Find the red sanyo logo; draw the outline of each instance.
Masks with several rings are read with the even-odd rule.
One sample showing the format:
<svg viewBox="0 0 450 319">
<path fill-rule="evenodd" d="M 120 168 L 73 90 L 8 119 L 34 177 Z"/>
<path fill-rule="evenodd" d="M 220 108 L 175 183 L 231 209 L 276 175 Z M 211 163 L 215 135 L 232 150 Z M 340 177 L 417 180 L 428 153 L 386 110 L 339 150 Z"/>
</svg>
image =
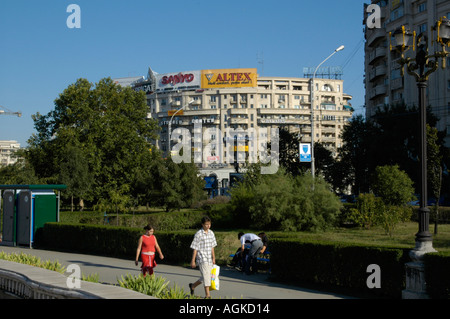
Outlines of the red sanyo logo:
<svg viewBox="0 0 450 319">
<path fill-rule="evenodd" d="M 175 85 L 181 83 L 189 83 L 193 81 L 194 79 L 194 74 L 184 74 L 180 73 L 176 75 L 164 76 L 161 83 L 164 85 L 169 85 L 167 84 Z"/>
</svg>

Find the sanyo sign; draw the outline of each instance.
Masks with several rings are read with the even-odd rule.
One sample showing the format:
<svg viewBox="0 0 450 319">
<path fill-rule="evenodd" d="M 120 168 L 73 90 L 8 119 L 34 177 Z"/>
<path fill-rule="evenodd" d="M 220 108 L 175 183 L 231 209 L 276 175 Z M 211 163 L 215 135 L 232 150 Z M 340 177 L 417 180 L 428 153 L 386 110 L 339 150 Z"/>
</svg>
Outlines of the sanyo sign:
<svg viewBox="0 0 450 319">
<path fill-rule="evenodd" d="M 377 28 L 381 28 L 381 9 L 379 5 L 373 4 L 369 4 L 366 9 L 366 13 L 369 13 L 368 18 L 367 16 L 366 24 L 369 29 Z"/>
</svg>

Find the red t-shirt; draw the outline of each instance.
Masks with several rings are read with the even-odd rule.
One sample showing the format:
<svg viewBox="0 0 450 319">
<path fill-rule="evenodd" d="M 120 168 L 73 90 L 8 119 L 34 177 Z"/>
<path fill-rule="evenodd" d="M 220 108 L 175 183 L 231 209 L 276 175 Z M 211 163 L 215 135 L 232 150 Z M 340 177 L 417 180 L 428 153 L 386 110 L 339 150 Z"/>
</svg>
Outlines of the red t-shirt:
<svg viewBox="0 0 450 319">
<path fill-rule="evenodd" d="M 153 235 L 150 236 L 142 235 L 143 240 L 142 243 L 142 252 L 154 252 L 157 250 L 155 249 L 156 241 L 155 236 Z"/>
</svg>

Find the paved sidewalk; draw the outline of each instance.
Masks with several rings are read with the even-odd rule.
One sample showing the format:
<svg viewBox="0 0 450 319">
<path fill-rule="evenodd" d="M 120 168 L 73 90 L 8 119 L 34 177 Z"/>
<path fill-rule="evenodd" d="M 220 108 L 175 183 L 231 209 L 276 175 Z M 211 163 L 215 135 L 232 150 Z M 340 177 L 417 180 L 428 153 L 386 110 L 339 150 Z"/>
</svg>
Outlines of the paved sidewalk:
<svg viewBox="0 0 450 319">
<path fill-rule="evenodd" d="M 259 274 L 248 276 L 236 270 L 225 267 L 221 267 L 220 275 L 221 283 L 220 290 L 211 292 L 212 298 L 235 299 L 354 299 L 353 297 L 318 291 L 280 284 L 268 281 L 266 274 Z M 77 264 L 84 275 L 95 274 L 99 274 L 99 281 L 103 283 L 117 284 L 118 279 L 129 274 L 134 275 L 138 275 L 140 270 L 140 264 L 136 267 L 133 260 L 128 260 L 115 258 L 41 250 L 17 247 L 0 246 L 0 250 L 9 253 L 24 253 L 38 257 L 42 260 L 59 261 L 62 265 L 66 267 L 71 264 Z M 199 278 L 200 273 L 198 269 L 194 269 L 176 266 L 166 265 L 162 260 L 155 269 L 156 276 L 161 276 L 165 278 L 170 282 L 169 286 L 177 285 L 184 288 L 185 292 L 189 292 L 189 283 L 194 282 Z M 195 294 L 202 297 L 204 296 L 204 290 L 202 285 L 196 288 Z"/>
</svg>

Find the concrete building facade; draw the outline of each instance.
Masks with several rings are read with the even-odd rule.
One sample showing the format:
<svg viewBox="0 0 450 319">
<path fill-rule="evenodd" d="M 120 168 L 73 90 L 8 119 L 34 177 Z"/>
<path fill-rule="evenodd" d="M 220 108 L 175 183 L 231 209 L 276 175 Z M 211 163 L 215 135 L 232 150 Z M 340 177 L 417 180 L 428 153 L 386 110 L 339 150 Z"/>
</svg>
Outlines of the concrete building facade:
<svg viewBox="0 0 450 319">
<path fill-rule="evenodd" d="M 344 80 L 315 78 L 314 82 L 315 88 L 313 96 L 311 92 L 311 78 L 275 77 L 259 77 L 256 69 L 226 69 L 191 71 L 162 74 L 158 74 L 149 69 L 146 80 L 137 80 L 130 85 L 136 90 L 141 90 L 146 93 L 149 109 L 148 118 L 156 119 L 162 128 L 156 145 L 168 155 L 168 127 L 170 121 L 172 133 L 176 128 L 184 128 L 191 132 L 194 152 L 196 148 L 195 143 L 200 141 L 204 148 L 206 139 L 214 150 L 209 155 L 206 161 L 195 161 L 204 175 L 215 174 L 228 178 L 228 174 L 234 171 L 234 165 L 227 159 L 231 154 L 225 144 L 236 142 L 226 135 L 228 130 L 249 132 L 253 130 L 256 134 L 265 129 L 269 138 L 272 128 L 285 129 L 292 133 L 299 134 L 302 143 L 311 143 L 311 126 L 314 125 L 314 143 L 322 143 L 334 153 L 342 144 L 341 133 L 345 125 L 352 116 L 353 110 L 350 101 L 352 97 L 344 92 Z M 201 125 L 202 140 L 194 140 L 195 128 Z M 237 148 L 248 151 L 251 147 L 238 144 Z M 125 79 L 118 79 L 114 81 L 125 83 Z M 172 140 L 171 150 L 177 141 Z M 221 140 L 226 147 L 219 147 Z M 214 141 L 218 142 L 215 150 Z M 252 143 L 251 137 L 247 143 Z M 314 97 L 314 103 L 310 102 Z"/>
<path fill-rule="evenodd" d="M 377 109 L 386 105 L 392 105 L 404 103 L 409 107 L 418 106 L 418 91 L 415 79 L 406 72 L 401 77 L 401 68 L 398 62 L 402 55 L 391 47 L 393 39 L 389 36 L 402 26 L 417 34 L 426 34 L 429 40 L 429 55 L 443 48 L 435 41 L 436 33 L 433 28 L 438 20 L 443 16 L 450 17 L 450 1 L 446 0 L 372 0 L 370 4 L 375 4 L 380 10 L 380 28 L 369 25 L 375 13 L 367 9 L 369 5 L 364 5 L 365 49 L 365 82 L 366 94 L 365 99 L 366 115 L 368 119 L 374 115 Z M 430 76 L 428 83 L 427 100 L 433 112 L 440 119 L 436 129 L 447 132 L 446 144 L 450 147 L 450 58 L 447 58 L 447 69 L 440 68 Z M 414 57 L 415 53 L 412 49 L 405 53 L 406 57 Z"/>
<path fill-rule="evenodd" d="M 5 166 L 14 164 L 17 162 L 17 158 L 14 155 L 15 152 L 20 149 L 20 145 L 17 141 L 11 140 L 0 140 L 0 167 L 4 167 Z"/>
</svg>

